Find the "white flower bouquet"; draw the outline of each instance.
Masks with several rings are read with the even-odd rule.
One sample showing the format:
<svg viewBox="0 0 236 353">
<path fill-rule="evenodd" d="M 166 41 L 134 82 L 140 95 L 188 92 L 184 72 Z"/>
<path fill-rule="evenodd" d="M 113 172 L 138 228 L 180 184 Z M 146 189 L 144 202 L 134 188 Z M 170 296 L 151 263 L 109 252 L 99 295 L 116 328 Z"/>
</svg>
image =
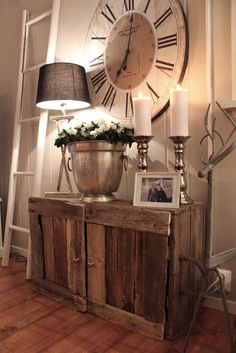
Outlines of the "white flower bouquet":
<svg viewBox="0 0 236 353">
<path fill-rule="evenodd" d="M 82 122 L 78 120 L 74 119 L 62 126 L 62 130 L 59 133 L 55 140 L 55 144 L 58 148 L 63 145 L 67 145 L 69 143 L 78 141 L 101 140 L 106 140 L 107 142 L 114 143 L 120 142 L 124 144 L 131 146 L 134 141 L 133 136 L 133 126 L 123 124 L 123 123 L 105 120 L 99 120 L 96 122 L 92 121 L 88 122 Z"/>
</svg>

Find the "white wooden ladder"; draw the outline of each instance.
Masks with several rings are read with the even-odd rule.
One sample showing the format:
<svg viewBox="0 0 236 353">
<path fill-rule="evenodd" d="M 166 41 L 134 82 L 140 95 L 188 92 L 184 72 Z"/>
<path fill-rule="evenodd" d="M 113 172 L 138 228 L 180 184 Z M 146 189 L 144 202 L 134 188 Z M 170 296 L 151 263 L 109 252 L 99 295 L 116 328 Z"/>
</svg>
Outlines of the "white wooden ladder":
<svg viewBox="0 0 236 353">
<path fill-rule="evenodd" d="M 33 19 L 29 19 L 28 11 L 23 11 L 22 32 L 21 48 L 19 68 L 18 84 L 14 128 L 11 165 L 9 181 L 8 199 L 4 237 L 4 243 L 2 259 L 2 266 L 8 266 L 9 260 L 12 234 L 12 230 L 30 234 L 29 229 L 13 224 L 16 195 L 17 176 L 28 176 L 33 177 L 32 189 L 31 196 L 41 196 L 42 174 L 43 170 L 44 150 L 47 130 L 48 116 L 48 112 L 45 110 L 41 110 L 40 116 L 36 117 L 26 118 L 22 116 L 22 105 L 24 92 L 25 74 L 31 71 L 38 70 L 40 66 L 46 63 L 53 63 L 55 59 L 57 33 L 59 25 L 60 5 L 60 0 L 53 0 L 52 9 L 49 11 Z M 28 51 L 29 32 L 30 26 L 44 19 L 51 16 L 49 35 L 46 59 L 44 63 L 30 67 L 26 67 Z M 18 171 L 19 158 L 20 154 L 21 134 L 21 129 L 22 125 L 33 121 L 31 120 L 38 120 L 39 122 L 35 161 L 35 171 Z M 26 278 L 29 279 L 31 275 L 31 241 L 29 236 Z"/>
</svg>

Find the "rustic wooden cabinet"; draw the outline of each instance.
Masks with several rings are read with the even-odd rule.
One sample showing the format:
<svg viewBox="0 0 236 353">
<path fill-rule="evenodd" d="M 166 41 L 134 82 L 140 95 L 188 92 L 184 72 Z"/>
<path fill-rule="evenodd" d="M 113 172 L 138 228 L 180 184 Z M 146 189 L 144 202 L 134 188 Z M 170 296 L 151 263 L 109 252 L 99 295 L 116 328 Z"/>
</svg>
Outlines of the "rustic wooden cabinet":
<svg viewBox="0 0 236 353">
<path fill-rule="evenodd" d="M 87 311 L 160 340 L 165 336 L 173 338 L 183 331 L 191 317 L 201 277 L 193 265 L 187 261 L 180 260 L 192 257 L 203 263 L 205 246 L 204 217 L 204 207 L 199 203 L 172 210 L 165 210 L 136 207 L 125 201 L 115 201 L 104 203 L 82 203 L 72 199 L 68 200 L 37 198 L 29 198 L 30 227 L 32 242 L 32 283 L 35 289 L 53 297 L 60 299 L 82 311 Z"/>
</svg>

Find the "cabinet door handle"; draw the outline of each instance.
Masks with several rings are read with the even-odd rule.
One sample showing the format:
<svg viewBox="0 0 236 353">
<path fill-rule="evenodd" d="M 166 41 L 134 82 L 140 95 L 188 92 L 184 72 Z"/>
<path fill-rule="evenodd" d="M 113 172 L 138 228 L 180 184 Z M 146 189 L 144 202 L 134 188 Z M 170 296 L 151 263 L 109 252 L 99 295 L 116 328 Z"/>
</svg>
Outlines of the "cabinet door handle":
<svg viewBox="0 0 236 353">
<path fill-rule="evenodd" d="M 78 258 L 72 258 L 72 261 L 77 263 L 81 261 L 81 257 L 76 257 Z"/>
<path fill-rule="evenodd" d="M 95 264 L 93 260 L 94 259 L 92 259 L 88 261 L 88 266 L 91 267 L 95 266 Z"/>
</svg>

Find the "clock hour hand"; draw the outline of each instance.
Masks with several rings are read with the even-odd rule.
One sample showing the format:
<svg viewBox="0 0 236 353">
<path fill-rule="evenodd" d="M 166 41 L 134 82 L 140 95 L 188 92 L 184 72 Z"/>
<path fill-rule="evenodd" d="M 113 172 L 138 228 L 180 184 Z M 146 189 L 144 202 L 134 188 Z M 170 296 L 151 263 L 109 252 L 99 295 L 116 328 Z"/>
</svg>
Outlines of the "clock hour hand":
<svg viewBox="0 0 236 353">
<path fill-rule="evenodd" d="M 122 62 L 120 68 L 117 70 L 116 81 L 117 79 L 121 73 L 122 71 L 127 69 L 127 62 L 128 56 L 130 52 L 130 46 L 132 30 L 133 26 L 132 28 L 133 17 L 133 13 L 132 12 L 130 19 L 130 23 L 131 23 L 129 31 L 129 35 L 127 48 L 125 54 L 125 56 Z"/>
<path fill-rule="evenodd" d="M 118 78 L 121 73 L 123 69 L 123 67 L 127 60 L 127 55 L 128 57 L 127 50 L 124 58 L 120 67 L 117 71 L 116 80 Z"/>
</svg>

